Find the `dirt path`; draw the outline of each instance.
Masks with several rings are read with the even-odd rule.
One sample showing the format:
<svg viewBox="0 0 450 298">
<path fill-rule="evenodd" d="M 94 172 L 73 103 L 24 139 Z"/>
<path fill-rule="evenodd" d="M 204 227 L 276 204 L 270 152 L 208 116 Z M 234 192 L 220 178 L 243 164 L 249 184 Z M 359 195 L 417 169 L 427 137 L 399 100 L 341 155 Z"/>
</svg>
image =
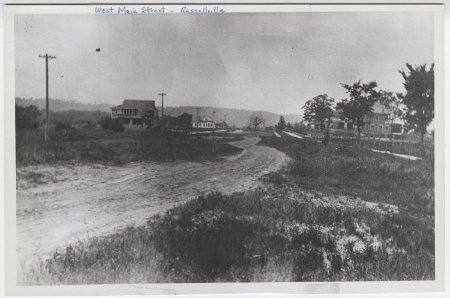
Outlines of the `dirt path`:
<svg viewBox="0 0 450 298">
<path fill-rule="evenodd" d="M 256 145 L 259 137 L 250 137 L 233 144 L 244 149 L 241 153 L 217 162 L 195 162 L 185 161 L 136 163 L 123 166 L 80 165 L 70 166 L 33 166 L 17 169 L 17 241 L 18 265 L 22 267 L 31 260 L 34 255 L 45 255 L 57 248 L 63 247 L 72 242 L 107 233 L 131 225 L 142 225 L 147 218 L 201 193 L 216 191 L 229 193 L 259 186 L 258 178 L 262 175 L 277 170 L 288 161 L 289 157 L 275 149 Z"/>
</svg>

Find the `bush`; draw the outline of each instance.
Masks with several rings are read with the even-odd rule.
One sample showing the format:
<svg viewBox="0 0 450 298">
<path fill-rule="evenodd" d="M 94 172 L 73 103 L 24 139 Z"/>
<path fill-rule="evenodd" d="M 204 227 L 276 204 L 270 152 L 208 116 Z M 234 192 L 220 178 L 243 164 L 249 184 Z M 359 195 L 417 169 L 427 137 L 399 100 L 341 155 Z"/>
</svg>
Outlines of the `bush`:
<svg viewBox="0 0 450 298">
<path fill-rule="evenodd" d="M 121 132 L 125 130 L 122 124 L 119 119 L 112 119 L 109 115 L 102 120 L 101 125 L 104 130 L 111 130 L 117 132 Z"/>
<path fill-rule="evenodd" d="M 59 131 L 64 130 L 69 130 L 74 129 L 70 123 L 59 121 L 58 120 L 55 124 L 55 130 Z"/>
<path fill-rule="evenodd" d="M 85 128 L 88 129 L 92 129 L 96 128 L 96 122 L 94 121 L 87 121 L 83 124 L 85 124 Z"/>
<path fill-rule="evenodd" d="M 110 116 L 110 113 L 99 111 L 90 111 L 68 110 L 62 111 L 50 111 L 49 116 L 51 120 L 57 122 L 57 121 L 72 124 L 82 124 L 88 122 L 92 122 L 97 123 L 102 121 L 104 117 Z"/>
<path fill-rule="evenodd" d="M 261 177 L 261 180 L 266 181 L 273 184 L 278 185 L 282 185 L 282 184 L 287 182 L 287 180 L 281 173 L 277 172 L 271 172 Z"/>
<path fill-rule="evenodd" d="M 27 106 L 21 106 L 15 105 L 16 129 L 17 128 L 23 128 L 27 129 L 31 128 L 35 128 L 39 127 L 41 113 L 37 107 L 33 105 Z"/>
<path fill-rule="evenodd" d="M 220 276 L 224 275 L 233 266 L 242 265 L 245 261 L 246 239 L 253 236 L 252 224 L 244 218 L 237 218 L 233 214 L 219 210 L 207 210 L 199 213 L 182 212 L 179 216 L 166 215 L 163 220 L 153 224 L 155 247 L 165 256 L 163 265 L 166 272 L 172 268 L 176 268 L 178 277 L 190 278 L 194 281 L 198 280 L 213 281 Z"/>
</svg>

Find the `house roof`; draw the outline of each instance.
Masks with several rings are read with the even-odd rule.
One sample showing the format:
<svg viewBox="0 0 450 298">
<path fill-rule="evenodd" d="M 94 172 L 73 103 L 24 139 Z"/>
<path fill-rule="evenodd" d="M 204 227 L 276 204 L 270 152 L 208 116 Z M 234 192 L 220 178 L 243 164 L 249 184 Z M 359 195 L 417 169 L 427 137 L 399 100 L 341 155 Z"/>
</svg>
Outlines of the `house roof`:
<svg viewBox="0 0 450 298">
<path fill-rule="evenodd" d="M 146 110 L 144 111 L 151 110 L 156 110 L 155 101 L 153 100 L 143 100 L 125 99 L 121 105 L 115 106 L 110 109 L 131 109 Z"/>
<path fill-rule="evenodd" d="M 383 106 L 380 102 L 376 102 L 373 107 L 373 111 L 372 112 L 376 114 L 382 114 L 389 115 L 391 118 L 391 123 L 398 124 L 404 124 L 404 121 L 398 118 L 398 116 L 396 116 L 393 109 L 384 105 Z"/>
<path fill-rule="evenodd" d="M 200 118 L 198 122 L 211 122 L 213 121 L 209 118 Z M 194 119 L 191 121 L 196 123 L 197 121 L 198 120 Z"/>
<path fill-rule="evenodd" d="M 387 107 L 378 102 L 374 102 L 376 103 L 373 106 L 372 111 L 373 113 L 382 114 L 391 114 L 392 111 Z"/>
</svg>

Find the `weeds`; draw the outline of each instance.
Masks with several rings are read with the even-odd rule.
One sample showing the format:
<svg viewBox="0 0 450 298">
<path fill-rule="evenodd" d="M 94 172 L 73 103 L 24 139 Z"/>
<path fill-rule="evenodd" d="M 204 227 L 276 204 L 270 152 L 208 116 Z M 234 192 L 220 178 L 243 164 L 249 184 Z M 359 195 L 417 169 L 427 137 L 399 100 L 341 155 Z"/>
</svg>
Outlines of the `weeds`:
<svg viewBox="0 0 450 298">
<path fill-rule="evenodd" d="M 129 282 L 133 277 L 143 282 L 194 282 L 237 281 L 241 282 L 258 281 L 322 281 L 345 280 L 409 280 L 434 278 L 434 232 L 430 225 L 423 225 L 407 214 L 381 214 L 369 209 L 337 209 L 330 206 L 317 206 L 303 196 L 294 200 L 288 197 L 288 191 L 277 195 L 269 190 L 260 189 L 251 192 L 237 193 L 227 196 L 218 193 L 202 196 L 170 210 L 165 214 L 152 217 L 145 227 L 130 227 L 122 232 L 67 248 L 64 254 L 56 254 L 41 267 L 42 273 L 29 275 L 40 277 L 39 283 L 78 283 L 80 278 L 86 283 Z"/>
<path fill-rule="evenodd" d="M 260 144 L 274 147 L 292 157 L 293 161 L 289 164 L 286 170 L 291 184 L 299 186 L 303 189 L 314 191 L 315 190 L 329 194 L 339 194 L 359 197 L 366 201 L 381 202 L 393 204 L 405 209 L 411 210 L 417 214 L 434 215 L 434 162 L 431 158 L 420 161 L 406 160 L 392 156 L 383 155 L 355 147 L 332 145 L 325 147 L 320 144 L 305 140 L 292 140 L 286 139 L 282 142 L 273 138 L 263 138 Z"/>
<path fill-rule="evenodd" d="M 239 153 L 241 149 L 227 143 L 235 139 L 227 137 L 219 137 L 214 140 L 204 137 L 192 136 L 179 133 L 168 133 L 163 137 L 149 131 L 119 132 L 100 130 L 92 128 L 77 129 L 60 122 L 50 133 L 50 140 L 46 145 L 43 141 L 43 129 L 20 129 L 16 131 L 16 161 L 18 166 L 46 163 L 71 162 L 106 163 L 120 164 L 130 162 L 152 160 L 163 160 L 184 159 L 191 160 L 214 159 L 222 155 Z"/>
</svg>

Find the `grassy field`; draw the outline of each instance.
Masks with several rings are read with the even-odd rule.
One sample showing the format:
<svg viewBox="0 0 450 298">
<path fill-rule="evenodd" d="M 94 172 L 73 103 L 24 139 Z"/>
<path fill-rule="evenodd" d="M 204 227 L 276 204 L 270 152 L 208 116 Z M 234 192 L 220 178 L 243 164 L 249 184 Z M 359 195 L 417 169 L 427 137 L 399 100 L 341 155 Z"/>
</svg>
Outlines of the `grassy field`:
<svg viewBox="0 0 450 298">
<path fill-rule="evenodd" d="M 70 126 L 66 128 L 57 128 L 53 127 L 50 131 L 48 144 L 44 144 L 44 129 L 17 129 L 16 134 L 16 161 L 18 166 L 46 163 L 71 162 L 108 163 L 118 164 L 136 161 L 185 159 L 194 160 L 217 158 L 221 155 L 237 153 L 240 149 L 229 144 L 230 141 L 240 140 L 239 136 L 222 136 L 214 138 L 205 136 L 197 136 L 167 132 L 163 137 L 159 135 L 146 130 L 140 131 L 116 132 L 107 130 L 96 129 L 95 127 L 75 128 Z"/>
<path fill-rule="evenodd" d="M 268 137 L 261 140 L 260 144 L 273 147 L 288 154 L 293 160 L 284 172 L 272 174 L 268 179 L 276 182 L 283 176 L 282 182 L 291 185 L 296 185 L 306 190 L 317 191 L 328 194 L 339 194 L 357 197 L 368 201 L 394 204 L 408 211 L 433 216 L 434 212 L 434 155 L 429 155 L 420 161 L 408 160 L 389 155 L 372 152 L 364 147 L 360 148 L 353 143 L 340 144 L 332 143 L 326 146 L 316 142 L 300 141 L 289 138 L 278 138 Z"/>
<path fill-rule="evenodd" d="M 433 160 L 412 161 L 375 153 L 359 148 L 330 145 L 326 147 L 310 141 L 264 137 L 260 144 L 274 147 L 292 157 L 290 164 L 283 170 L 263 176 L 266 187 L 247 192 L 224 195 L 217 193 L 202 196 L 149 219 L 147 225 L 140 227 L 131 227 L 117 233 L 68 247 L 64 252 L 55 253 L 51 259 L 38 262 L 33 270 L 24 275 L 21 282 L 27 284 L 123 283 L 146 282 L 317 281 L 402 280 L 434 280 L 434 195 Z"/>
</svg>

